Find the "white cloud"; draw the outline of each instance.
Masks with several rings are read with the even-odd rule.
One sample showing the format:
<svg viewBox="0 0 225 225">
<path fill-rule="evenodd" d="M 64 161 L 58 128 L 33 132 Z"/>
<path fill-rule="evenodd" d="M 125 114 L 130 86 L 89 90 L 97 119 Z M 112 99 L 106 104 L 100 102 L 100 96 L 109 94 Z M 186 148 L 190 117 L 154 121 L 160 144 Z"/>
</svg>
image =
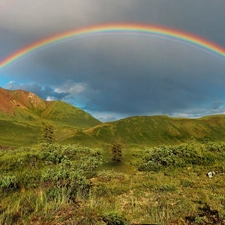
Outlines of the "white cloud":
<svg viewBox="0 0 225 225">
<path fill-rule="evenodd" d="M 7 89 L 11 89 L 15 86 L 16 82 L 14 81 L 9 81 L 5 86 L 4 88 Z"/>
<path fill-rule="evenodd" d="M 46 99 L 46 101 L 55 101 L 56 100 L 55 97 L 51 96 L 48 96 Z"/>
<path fill-rule="evenodd" d="M 179 112 L 172 113 L 170 116 L 174 117 L 189 118 L 198 118 L 211 115 L 225 114 L 225 106 L 223 105 L 222 105 L 217 108 L 209 107 L 193 108 L 182 110 Z"/>
<path fill-rule="evenodd" d="M 76 83 L 68 81 L 66 82 L 60 86 L 57 87 L 53 90 L 57 93 L 66 93 L 68 94 L 61 99 L 61 100 L 67 102 L 76 106 L 77 107 L 81 108 L 85 107 L 89 100 L 89 99 L 84 96 L 86 95 L 85 93 L 90 91 L 90 89 L 87 84 L 83 83 Z"/>
<path fill-rule="evenodd" d="M 128 117 L 127 116 L 126 114 L 117 113 L 109 112 L 105 112 L 93 111 L 92 110 L 91 115 L 94 117 L 103 122 L 109 122 L 118 120 L 124 118 Z"/>
</svg>

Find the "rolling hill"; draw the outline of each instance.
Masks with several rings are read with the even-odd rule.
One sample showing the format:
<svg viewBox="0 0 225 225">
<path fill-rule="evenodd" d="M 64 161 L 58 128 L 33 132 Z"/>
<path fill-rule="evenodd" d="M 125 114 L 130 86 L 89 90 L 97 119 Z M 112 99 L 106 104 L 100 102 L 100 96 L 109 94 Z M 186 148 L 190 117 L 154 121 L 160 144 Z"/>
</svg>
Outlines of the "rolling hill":
<svg viewBox="0 0 225 225">
<path fill-rule="evenodd" d="M 139 146 L 168 144 L 166 145 L 179 144 L 194 139 L 201 141 L 206 140 L 219 141 L 223 141 L 225 136 L 225 115 L 216 115 L 195 119 L 173 118 L 166 116 L 138 116 L 127 118 L 112 122 L 102 123 L 87 113 L 80 109 L 61 101 L 45 101 L 39 97 L 32 93 L 21 90 L 11 91 L 0 88 L 0 146 L 19 146 L 35 144 L 39 142 L 44 124 L 51 124 L 54 128 L 57 142 L 62 143 L 80 143 L 93 146 L 101 146 L 107 143 L 120 142 L 130 146 Z"/>
<path fill-rule="evenodd" d="M 225 115 L 214 115 L 196 119 L 173 118 L 166 116 L 137 116 L 123 119 L 113 122 L 106 123 L 100 124 L 92 128 L 90 128 L 85 131 L 86 135 L 88 135 L 93 139 L 100 141 L 103 140 L 109 142 L 118 141 L 127 144 L 138 145 L 142 145 L 144 146 L 149 145 L 174 144 L 178 144 L 189 141 L 193 138 L 200 141 L 208 140 L 215 141 L 223 141 L 225 136 Z"/>
</svg>

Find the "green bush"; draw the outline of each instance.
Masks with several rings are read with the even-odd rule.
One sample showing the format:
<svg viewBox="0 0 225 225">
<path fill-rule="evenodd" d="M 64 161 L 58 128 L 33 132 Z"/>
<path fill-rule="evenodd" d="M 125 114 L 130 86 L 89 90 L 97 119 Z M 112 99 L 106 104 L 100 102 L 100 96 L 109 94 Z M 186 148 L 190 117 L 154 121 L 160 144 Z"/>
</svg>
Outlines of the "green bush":
<svg viewBox="0 0 225 225">
<path fill-rule="evenodd" d="M 43 173 L 41 178 L 43 182 L 48 182 L 52 187 L 56 189 L 61 189 L 65 191 L 61 192 L 63 194 L 69 199 L 73 201 L 75 201 L 78 194 L 82 197 L 87 197 L 91 186 L 89 182 L 84 175 L 74 168 L 70 161 L 63 161 L 59 167 L 53 169 L 49 169 Z"/>
<path fill-rule="evenodd" d="M 66 155 L 63 150 L 64 150 L 62 146 L 54 144 L 47 144 L 45 143 L 41 145 L 41 149 L 42 151 L 40 155 L 41 160 L 42 160 L 48 163 L 58 164 L 62 162 L 63 159 L 67 158 Z"/>
<path fill-rule="evenodd" d="M 178 146 L 166 146 L 154 147 L 156 148 L 146 150 L 146 153 L 142 161 L 138 168 L 139 171 L 154 171 L 156 172 L 168 167 L 182 167 L 185 165 L 191 164 L 196 165 L 202 165 L 206 166 L 215 163 L 215 162 L 217 155 L 212 152 L 211 151 L 211 147 L 198 144 L 189 143 L 189 144 L 182 145 Z"/>
<path fill-rule="evenodd" d="M 149 162 L 144 163 L 140 166 L 139 166 L 138 170 L 141 171 L 152 171 L 156 172 L 161 171 L 159 170 L 163 167 L 157 162 L 151 161 L 147 161 Z"/>
<path fill-rule="evenodd" d="M 103 221 L 108 225 L 125 225 L 127 224 L 127 220 L 121 215 L 115 212 L 111 212 L 104 214 L 102 218 Z"/>
<path fill-rule="evenodd" d="M 101 155 L 99 151 L 79 146 L 80 145 L 70 146 L 66 146 L 53 145 L 49 146 L 43 146 L 48 150 L 42 154 L 43 160 L 54 164 L 54 166 L 44 171 L 41 176 L 41 181 L 44 183 L 48 183 L 48 186 L 54 190 L 48 194 L 50 197 L 56 195 L 63 195 L 69 200 L 76 201 L 76 197 L 84 198 L 88 197 L 89 192 L 91 187 L 91 184 L 88 179 L 93 177 L 96 173 L 96 168 L 100 165 L 101 161 Z"/>
<path fill-rule="evenodd" d="M 21 188 L 23 188 L 23 187 L 27 189 L 31 188 L 35 188 L 39 186 L 41 176 L 40 171 L 31 169 L 29 170 L 25 170 L 18 174 L 18 179 L 20 183 Z"/>
<path fill-rule="evenodd" d="M 19 183 L 16 176 L 12 175 L 14 176 L 6 175 L 4 175 L 0 177 L 0 190 L 3 191 L 8 191 L 15 190 L 19 188 Z"/>
</svg>

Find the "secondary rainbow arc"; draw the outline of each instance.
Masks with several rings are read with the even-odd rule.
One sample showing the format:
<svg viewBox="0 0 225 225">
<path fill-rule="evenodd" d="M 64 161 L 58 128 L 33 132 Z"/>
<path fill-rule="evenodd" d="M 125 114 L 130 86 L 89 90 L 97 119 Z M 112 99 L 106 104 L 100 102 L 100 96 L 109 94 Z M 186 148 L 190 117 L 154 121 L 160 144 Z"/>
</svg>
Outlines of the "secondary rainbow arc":
<svg viewBox="0 0 225 225">
<path fill-rule="evenodd" d="M 178 40 L 182 42 L 194 45 L 202 48 L 212 53 L 219 55 L 225 59 L 225 48 L 222 47 L 212 42 L 200 37 L 196 36 L 192 34 L 177 30 L 159 26 L 146 25 L 138 24 L 111 24 L 107 25 L 95 26 L 74 30 L 71 30 L 66 32 L 57 34 L 43 39 L 30 44 L 16 51 L 1 61 L 0 62 L 0 69 L 2 69 L 15 61 L 32 52 L 40 48 L 42 48 L 51 44 L 74 37 L 79 37 L 97 34 L 116 33 L 125 33 L 123 32 L 132 33 L 149 34 L 162 36 L 163 37 L 167 37 Z"/>
</svg>

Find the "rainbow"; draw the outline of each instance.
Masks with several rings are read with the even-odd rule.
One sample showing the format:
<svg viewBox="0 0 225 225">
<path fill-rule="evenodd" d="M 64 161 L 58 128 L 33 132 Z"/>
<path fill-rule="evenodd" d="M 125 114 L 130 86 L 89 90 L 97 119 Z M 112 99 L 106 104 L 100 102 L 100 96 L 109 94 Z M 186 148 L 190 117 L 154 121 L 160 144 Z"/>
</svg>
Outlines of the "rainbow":
<svg viewBox="0 0 225 225">
<path fill-rule="evenodd" d="M 184 43 L 202 48 L 202 49 L 225 58 L 225 49 L 218 45 L 200 37 L 196 36 L 192 34 L 177 30 L 159 26 L 148 25 L 138 24 L 111 24 L 105 25 L 95 26 L 73 30 L 61 33 L 51 36 L 30 44 L 16 51 L 1 61 L 0 62 L 0 70 L 26 55 L 38 49 L 46 47 L 51 44 L 55 43 L 72 38 L 81 38 L 89 36 L 102 35 L 106 35 L 104 34 L 110 35 L 119 33 L 120 34 L 124 34 L 129 33 L 129 34 L 152 35 L 156 35 L 161 37 L 168 38 L 180 41 Z"/>
</svg>

